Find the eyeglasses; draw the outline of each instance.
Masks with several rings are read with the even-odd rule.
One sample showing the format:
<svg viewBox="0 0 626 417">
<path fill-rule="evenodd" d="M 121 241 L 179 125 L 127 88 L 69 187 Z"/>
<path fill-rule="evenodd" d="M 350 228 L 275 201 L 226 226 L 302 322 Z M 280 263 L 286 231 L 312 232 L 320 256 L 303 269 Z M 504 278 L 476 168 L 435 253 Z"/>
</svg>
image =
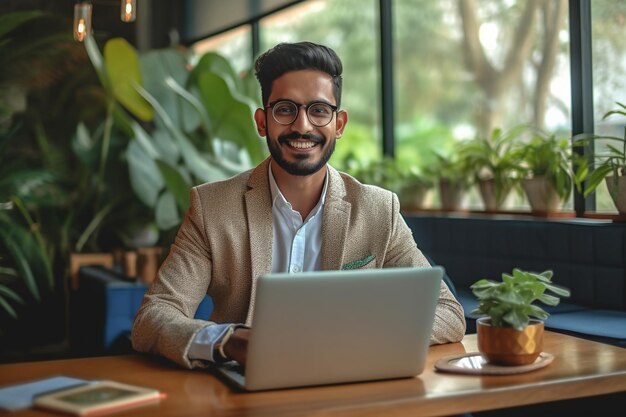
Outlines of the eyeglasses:
<svg viewBox="0 0 626 417">
<path fill-rule="evenodd" d="M 301 104 L 288 100 L 280 100 L 268 104 L 265 108 L 272 108 L 272 115 L 275 121 L 282 125 L 291 125 L 297 118 L 301 107 L 305 108 L 308 119 L 311 124 L 318 127 L 323 127 L 329 124 L 333 118 L 333 114 L 337 111 L 338 107 L 336 106 L 321 102 L 315 102 L 308 104 Z"/>
</svg>

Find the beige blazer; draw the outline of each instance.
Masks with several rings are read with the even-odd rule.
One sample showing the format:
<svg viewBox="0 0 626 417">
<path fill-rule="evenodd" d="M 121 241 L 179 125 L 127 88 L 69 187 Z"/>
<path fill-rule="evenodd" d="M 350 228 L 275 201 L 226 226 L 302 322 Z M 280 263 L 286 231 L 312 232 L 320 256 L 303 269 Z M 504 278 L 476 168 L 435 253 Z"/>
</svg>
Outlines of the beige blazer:
<svg viewBox="0 0 626 417">
<path fill-rule="evenodd" d="M 132 331 L 132 343 L 135 350 L 162 355 L 186 367 L 206 366 L 202 361 L 189 361 L 187 354 L 191 342 L 198 331 L 210 323 L 252 323 L 251 315 L 257 278 L 272 269 L 272 207 L 268 173 L 269 158 L 256 168 L 224 181 L 200 185 L 192 189 L 190 208 L 154 283 L 148 291 L 136 316 Z M 427 266 L 428 262 L 416 246 L 410 229 L 401 217 L 397 195 L 375 186 L 364 185 L 348 175 L 329 167 L 329 181 L 323 216 L 321 254 L 325 271 L 358 267 L 371 268 L 413 266 Z M 459 342 L 465 331 L 465 322 L 462 308 L 444 283 L 442 283 L 431 343 Z M 209 321 L 193 319 L 199 304 L 207 293 L 212 297 L 215 306 Z"/>
</svg>

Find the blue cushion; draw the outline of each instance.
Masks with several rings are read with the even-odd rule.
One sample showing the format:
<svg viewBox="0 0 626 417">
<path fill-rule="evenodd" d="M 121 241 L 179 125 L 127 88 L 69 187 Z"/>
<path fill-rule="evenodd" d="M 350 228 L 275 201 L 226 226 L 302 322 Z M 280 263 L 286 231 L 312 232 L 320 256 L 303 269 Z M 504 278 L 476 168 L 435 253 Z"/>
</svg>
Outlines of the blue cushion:
<svg viewBox="0 0 626 417">
<path fill-rule="evenodd" d="M 196 312 L 194 318 L 199 319 L 208 320 L 213 310 L 213 306 L 212 299 L 206 294 L 203 300 L 198 307 Z"/>
<path fill-rule="evenodd" d="M 446 284 L 452 293 L 456 298 L 457 295 L 457 291 L 455 286 L 452 280 L 448 275 L 444 267 L 444 273 L 443 280 Z M 424 252 L 421 253 L 426 257 L 426 258 L 431 265 L 434 266 L 438 265 L 429 255 Z"/>
<path fill-rule="evenodd" d="M 599 310 L 591 309 L 589 310 L 559 314 L 552 315 L 545 321 L 546 328 L 578 333 L 582 335 L 588 335 L 621 340 L 626 341 L 626 312 L 609 310 Z"/>
<path fill-rule="evenodd" d="M 539 307 L 540 307 L 551 315 L 582 311 L 589 310 L 589 307 L 577 304 L 571 303 L 562 302 L 555 306 L 549 306 L 544 304 L 538 303 Z"/>
<path fill-rule="evenodd" d="M 476 298 L 470 290 L 463 289 L 459 289 L 457 292 L 457 299 L 462 306 L 464 310 L 464 314 L 466 318 L 476 319 L 481 316 L 470 313 L 477 307 L 478 303 Z"/>
</svg>

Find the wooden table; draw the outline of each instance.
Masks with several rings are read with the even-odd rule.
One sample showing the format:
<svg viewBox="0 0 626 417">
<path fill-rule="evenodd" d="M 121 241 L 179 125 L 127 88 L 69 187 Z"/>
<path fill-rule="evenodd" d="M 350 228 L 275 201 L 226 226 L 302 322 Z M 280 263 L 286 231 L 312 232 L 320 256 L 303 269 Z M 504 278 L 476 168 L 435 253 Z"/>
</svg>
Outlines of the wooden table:
<svg viewBox="0 0 626 417">
<path fill-rule="evenodd" d="M 156 388 L 167 393 L 169 397 L 160 403 L 116 414 L 120 416 L 268 416 L 437 416 L 479 411 L 621 392 L 626 392 L 626 349 L 598 343 L 551 332 L 546 333 L 544 350 L 555 355 L 554 362 L 545 368 L 524 374 L 501 376 L 480 376 L 443 373 L 433 370 L 435 361 L 444 356 L 476 351 L 476 335 L 469 335 L 460 343 L 430 347 L 426 370 L 417 378 L 251 393 L 236 392 L 209 373 L 202 370 L 189 371 L 158 358 L 136 355 L 87 358 L 8 364 L 0 365 L 0 387 L 54 375 L 64 375 L 88 379 L 108 379 Z M 51 415 L 44 411 L 28 409 L 10 414 L 15 417 Z"/>
</svg>

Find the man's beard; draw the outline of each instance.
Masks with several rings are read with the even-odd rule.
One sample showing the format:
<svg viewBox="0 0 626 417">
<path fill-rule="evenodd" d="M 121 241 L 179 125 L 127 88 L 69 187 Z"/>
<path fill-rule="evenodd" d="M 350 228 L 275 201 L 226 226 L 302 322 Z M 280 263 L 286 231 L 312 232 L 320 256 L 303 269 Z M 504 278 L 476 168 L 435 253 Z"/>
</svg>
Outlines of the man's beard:
<svg viewBox="0 0 626 417">
<path fill-rule="evenodd" d="M 290 162 L 285 159 L 282 154 L 280 145 L 286 147 L 290 146 L 286 143 L 290 140 L 303 139 L 315 142 L 319 146 L 323 148 L 327 140 L 322 136 L 310 134 L 302 134 L 295 132 L 279 136 L 277 141 L 272 141 L 268 134 L 266 139 L 270 153 L 274 161 L 289 174 L 300 176 L 306 176 L 311 175 L 317 172 L 326 165 L 333 153 L 335 148 L 335 140 L 330 145 L 323 153 L 321 157 L 317 162 L 308 160 L 312 157 L 307 154 L 296 154 L 297 162 Z"/>
</svg>

